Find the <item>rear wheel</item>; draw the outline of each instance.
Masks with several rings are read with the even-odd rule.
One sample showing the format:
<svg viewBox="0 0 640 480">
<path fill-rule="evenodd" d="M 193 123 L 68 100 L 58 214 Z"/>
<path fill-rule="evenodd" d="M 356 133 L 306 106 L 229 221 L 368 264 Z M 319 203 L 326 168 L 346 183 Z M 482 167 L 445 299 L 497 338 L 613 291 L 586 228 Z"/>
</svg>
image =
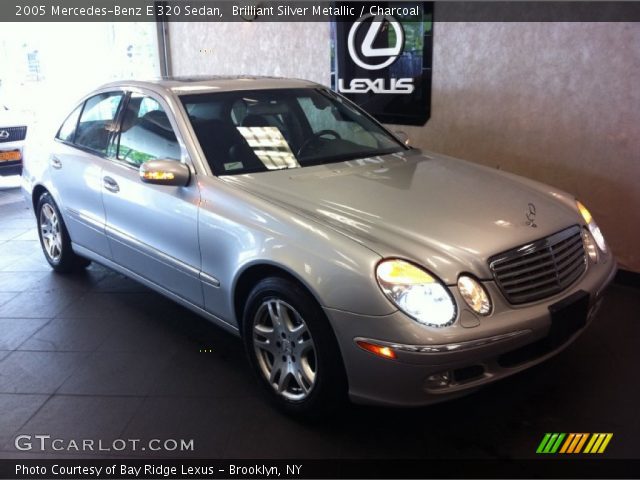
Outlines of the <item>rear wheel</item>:
<svg viewBox="0 0 640 480">
<path fill-rule="evenodd" d="M 287 412 L 309 416 L 318 416 L 335 409 L 346 396 L 346 381 L 340 353 L 332 330 L 324 313 L 313 297 L 297 283 L 285 278 L 273 277 L 260 281 L 254 288 L 249 296 L 243 318 L 243 328 L 246 351 L 253 368 L 270 399 Z"/>
<path fill-rule="evenodd" d="M 49 193 L 43 193 L 39 199 L 36 210 L 39 237 L 43 252 L 48 262 L 55 271 L 61 273 L 68 273 L 78 268 L 83 268 L 89 265 L 91 261 L 79 256 L 73 252 L 69 235 L 59 210 L 53 199 Z"/>
</svg>

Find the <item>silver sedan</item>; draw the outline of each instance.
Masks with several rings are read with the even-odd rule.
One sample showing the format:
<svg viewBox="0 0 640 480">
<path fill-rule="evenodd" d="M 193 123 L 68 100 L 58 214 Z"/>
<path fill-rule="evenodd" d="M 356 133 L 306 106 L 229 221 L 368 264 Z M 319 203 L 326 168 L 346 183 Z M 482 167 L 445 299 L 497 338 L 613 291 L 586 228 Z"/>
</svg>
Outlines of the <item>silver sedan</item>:
<svg viewBox="0 0 640 480">
<path fill-rule="evenodd" d="M 348 100 L 320 85 L 304 81 L 247 77 L 243 78 L 170 79 L 154 82 L 122 82 L 105 85 L 84 98 L 64 121 L 51 144 L 49 157 L 40 164 L 28 161 L 23 177 L 24 191 L 34 208 L 44 254 L 54 270 L 66 273 L 96 261 L 149 286 L 243 339 L 249 360 L 271 400 L 291 413 L 313 414 L 333 408 L 345 397 L 364 404 L 423 405 L 452 398 L 546 360 L 572 342 L 593 318 L 616 269 L 615 260 L 590 212 L 570 194 L 514 175 L 410 147 Z"/>
</svg>

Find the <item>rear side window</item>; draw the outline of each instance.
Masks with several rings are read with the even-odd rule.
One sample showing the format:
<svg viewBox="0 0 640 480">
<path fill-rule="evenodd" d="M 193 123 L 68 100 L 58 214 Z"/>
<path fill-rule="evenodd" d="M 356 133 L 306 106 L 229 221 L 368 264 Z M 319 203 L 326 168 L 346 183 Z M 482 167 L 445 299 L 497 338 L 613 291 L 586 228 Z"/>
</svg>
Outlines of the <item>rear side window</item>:
<svg viewBox="0 0 640 480">
<path fill-rule="evenodd" d="M 115 129 L 118 109 L 124 95 L 122 92 L 111 92 L 97 95 L 91 98 L 86 101 L 78 124 L 74 142 L 77 145 L 104 155 L 108 154 L 109 147 L 112 135 Z"/>
<path fill-rule="evenodd" d="M 57 138 L 65 142 L 72 143 L 74 141 L 78 123 L 79 117 L 82 110 L 82 105 L 80 105 L 70 114 L 61 127 L 58 133 Z"/>
<path fill-rule="evenodd" d="M 181 157 L 181 150 L 177 138 L 166 113 L 160 104 L 153 98 L 139 94 L 133 93 L 128 102 L 123 118 L 118 146 L 117 158 L 133 166 L 138 166 L 149 160 L 156 159 L 170 159 L 179 161 Z"/>
</svg>

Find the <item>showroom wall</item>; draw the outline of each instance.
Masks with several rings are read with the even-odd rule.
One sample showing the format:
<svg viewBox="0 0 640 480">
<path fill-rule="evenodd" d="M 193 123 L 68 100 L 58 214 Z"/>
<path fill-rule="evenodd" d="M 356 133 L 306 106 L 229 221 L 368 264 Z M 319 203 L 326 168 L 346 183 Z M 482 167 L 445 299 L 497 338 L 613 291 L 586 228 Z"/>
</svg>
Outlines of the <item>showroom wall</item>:
<svg viewBox="0 0 640 480">
<path fill-rule="evenodd" d="M 172 68 L 172 74 L 177 75 L 204 74 L 209 75 L 244 74 L 282 76 L 307 79 L 328 85 L 330 77 L 329 23 L 269 23 L 253 22 L 193 23 L 169 23 L 169 34 Z"/>
<path fill-rule="evenodd" d="M 623 267 L 640 272 L 640 88 L 640 25 L 629 23 L 436 23 L 434 29 L 433 85 L 431 118 L 424 127 L 400 127 L 409 133 L 414 145 L 531 177 L 574 193 L 591 209 Z M 231 74 L 240 73 L 300 77 L 328 84 L 330 80 L 329 25 L 322 23 L 247 23 L 220 24 L 172 23 L 169 32 L 174 74 Z"/>
</svg>

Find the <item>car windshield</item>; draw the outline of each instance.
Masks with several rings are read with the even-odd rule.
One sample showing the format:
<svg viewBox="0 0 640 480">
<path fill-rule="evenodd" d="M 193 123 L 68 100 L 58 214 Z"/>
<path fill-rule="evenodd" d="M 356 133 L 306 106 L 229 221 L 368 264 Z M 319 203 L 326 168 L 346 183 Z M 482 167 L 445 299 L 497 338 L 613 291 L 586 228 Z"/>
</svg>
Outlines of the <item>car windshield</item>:
<svg viewBox="0 0 640 480">
<path fill-rule="evenodd" d="M 201 147 L 214 173 L 218 175 L 233 175 L 318 165 L 403 151 L 405 147 L 387 132 L 359 110 L 329 90 L 318 88 L 301 88 L 193 94 L 181 97 Z"/>
</svg>

